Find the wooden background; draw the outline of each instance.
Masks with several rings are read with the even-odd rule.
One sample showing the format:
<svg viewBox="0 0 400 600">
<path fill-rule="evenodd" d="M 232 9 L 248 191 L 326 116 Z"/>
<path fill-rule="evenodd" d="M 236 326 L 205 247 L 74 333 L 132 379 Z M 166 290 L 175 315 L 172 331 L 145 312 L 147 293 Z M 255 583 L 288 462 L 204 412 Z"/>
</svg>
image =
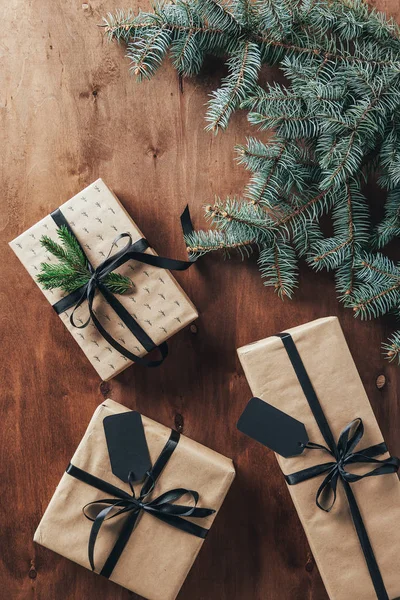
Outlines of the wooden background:
<svg viewBox="0 0 400 600">
<path fill-rule="evenodd" d="M 315 274 L 302 266 L 301 286 L 294 301 L 281 302 L 261 282 L 254 259 L 243 263 L 236 258 L 224 264 L 220 256 L 209 257 L 178 278 L 201 312 L 196 333 L 187 328 L 171 341 L 171 355 L 163 367 L 151 371 L 132 367 L 106 385 L 98 377 L 6 243 L 100 176 L 115 192 L 160 254 L 185 258 L 178 216 L 188 201 L 197 226 L 204 225 L 202 205 L 213 200 L 215 194 L 241 193 L 248 174 L 234 163 L 233 145 L 242 142 L 250 131 L 243 114 L 236 115 L 227 133 L 214 137 L 203 130 L 204 103 L 224 72 L 219 63 L 208 63 L 199 78 L 181 83 L 169 64 L 164 65 L 154 80 L 138 86 L 129 75 L 123 48 L 107 42 L 97 26 L 105 12 L 130 5 L 129 0 L 93 1 L 87 4 L 71 0 L 53 2 L 13 0 L 2 4 L 1 78 L 2 176 L 0 211 L 1 237 L 1 429 L 0 462 L 2 488 L 1 509 L 1 597 L 13 600 L 36 598 L 42 600 L 126 600 L 138 597 L 33 543 L 32 535 L 71 456 L 81 438 L 96 406 L 108 396 L 169 426 L 183 426 L 184 434 L 234 459 L 238 476 L 206 543 L 179 596 L 179 600 L 326 600 L 327 596 L 273 454 L 238 433 L 234 425 L 251 394 L 235 354 L 239 346 L 318 317 L 338 314 L 376 415 L 392 453 L 400 455 L 400 404 L 397 400 L 400 371 L 384 362 L 379 346 L 393 324 L 388 321 L 362 323 L 337 304 L 332 276 L 325 273 Z M 397 0 L 378 0 L 378 7 L 400 17 Z M 386 375 L 386 385 L 378 391 L 375 381 L 380 374 Z"/>
</svg>

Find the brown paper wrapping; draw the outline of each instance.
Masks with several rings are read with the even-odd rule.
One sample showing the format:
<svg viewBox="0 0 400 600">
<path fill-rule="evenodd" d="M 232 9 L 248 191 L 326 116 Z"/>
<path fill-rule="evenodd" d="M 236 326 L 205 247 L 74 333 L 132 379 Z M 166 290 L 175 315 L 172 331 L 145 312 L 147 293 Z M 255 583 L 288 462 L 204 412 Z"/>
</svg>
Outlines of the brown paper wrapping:
<svg viewBox="0 0 400 600">
<path fill-rule="evenodd" d="M 174 600 L 178 593 L 202 545 L 204 540 L 174 528 L 143 512 L 111 576 L 111 580 L 150 600 Z M 65 473 L 62 478 L 34 535 L 34 541 L 89 569 L 88 540 L 92 523 L 83 516 L 82 507 L 89 502 L 103 498 L 105 494 Z M 231 460 L 181 435 L 179 443 L 159 478 L 154 492 L 157 496 L 171 489 L 183 487 L 198 491 L 200 495 L 199 507 L 213 508 L 218 512 L 235 476 L 233 464 Z M 106 416 L 127 411 L 125 407 L 111 400 L 106 400 L 96 410 L 86 432 L 71 461 L 72 464 L 128 492 L 130 487 L 112 474 L 103 427 L 103 420 Z M 154 464 L 170 435 L 170 429 L 143 416 L 142 419 L 151 459 Z M 103 525 L 96 543 L 95 556 L 96 570 L 101 569 L 116 540 L 119 518 Z M 192 519 L 196 523 L 209 529 L 216 515 L 202 519 Z M 135 487 L 135 493 L 140 491 L 140 485 Z"/>
<path fill-rule="evenodd" d="M 131 278 L 135 286 L 132 294 L 117 295 L 118 299 L 157 345 L 166 340 L 199 316 L 194 306 L 169 271 L 130 260 L 117 271 Z M 144 236 L 103 180 L 99 179 L 81 192 L 59 207 L 82 246 L 90 262 L 96 267 L 108 254 L 113 240 L 119 233 L 129 232 L 134 242 Z M 9 243 L 11 247 L 52 305 L 66 295 L 62 290 L 44 290 L 37 281 L 41 263 L 58 260 L 47 253 L 40 243 L 41 236 L 46 235 L 57 241 L 57 225 L 49 215 Z M 109 380 L 132 363 L 107 343 L 91 322 L 85 329 L 74 328 L 69 321 L 70 309 L 59 316 L 102 379 Z M 103 298 L 101 294 L 97 294 L 94 304 L 97 316 L 108 332 L 121 344 L 138 356 L 144 356 L 146 351 Z M 76 320 L 86 321 L 88 311 L 86 301 L 76 313 Z M 120 240 L 121 249 L 127 240 Z M 148 253 L 157 254 L 149 248 Z"/>
<path fill-rule="evenodd" d="M 356 451 L 381 442 L 383 438 L 344 337 L 337 317 L 328 317 L 288 330 L 296 345 L 336 440 L 344 426 L 357 417 L 361 417 L 365 427 L 365 433 Z M 339 481 L 337 502 L 329 514 L 321 510 L 315 504 L 316 491 L 323 478 L 319 478 L 288 487 L 328 593 L 331 600 L 376 600 L 376 595 L 352 520 L 343 488 Z M 305 397 L 281 340 L 276 337 L 271 337 L 238 349 L 238 354 L 252 393 L 305 424 L 310 441 L 326 445 Z M 367 478 L 351 485 L 375 553 L 390 599 L 400 598 L 400 485 L 396 474 Z M 329 460 L 315 452 L 306 452 L 301 456 L 287 459 L 276 455 L 283 473 L 288 474 Z"/>
</svg>

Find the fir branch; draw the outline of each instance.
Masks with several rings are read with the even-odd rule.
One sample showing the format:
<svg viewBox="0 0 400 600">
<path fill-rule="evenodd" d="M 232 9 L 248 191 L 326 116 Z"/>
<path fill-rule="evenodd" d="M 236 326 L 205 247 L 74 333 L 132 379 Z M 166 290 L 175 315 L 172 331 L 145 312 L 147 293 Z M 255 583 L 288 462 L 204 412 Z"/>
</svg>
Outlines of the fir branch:
<svg viewBox="0 0 400 600">
<path fill-rule="evenodd" d="M 322 268 L 335 270 L 337 289 L 341 300 L 362 318 L 376 317 L 400 307 L 400 267 L 377 252 L 400 234 L 400 30 L 393 20 L 371 9 L 361 0 L 220 0 L 176 0 L 171 4 L 157 5 L 152 13 L 118 12 L 106 19 L 107 36 L 127 43 L 134 70 L 141 77 L 151 77 L 169 51 L 174 66 L 181 75 L 198 74 L 206 54 L 227 57 L 228 74 L 210 100 L 207 114 L 208 128 L 216 132 L 227 127 L 230 118 L 237 109 L 247 109 L 250 123 L 273 134 L 268 145 L 252 137 L 238 149 L 238 162 L 252 173 L 242 200 L 228 198 L 205 209 L 215 229 L 196 232 L 186 238 L 189 252 L 196 257 L 218 249 L 227 255 L 237 248 L 243 257 L 258 247 L 260 270 L 268 285 L 273 285 L 280 297 L 291 297 L 297 282 L 297 258 L 303 256 L 316 271 Z M 361 183 L 378 172 L 379 184 L 388 194 L 382 220 L 373 228 L 367 200 L 361 193 Z M 278 65 L 288 84 L 269 83 L 262 87 L 257 83 L 262 64 Z M 331 211 L 334 235 L 324 236 L 319 223 L 322 216 Z M 400 337 L 395 337 L 394 345 L 400 348 Z"/>
<path fill-rule="evenodd" d="M 400 186 L 389 192 L 385 205 L 385 215 L 383 219 L 376 227 L 373 233 L 371 244 L 374 249 L 381 249 L 394 239 L 400 237 Z"/>
<path fill-rule="evenodd" d="M 359 131 L 367 120 L 367 124 L 364 128 L 364 134 L 367 140 L 372 135 L 379 133 L 380 123 L 378 118 L 376 121 L 367 118 L 371 112 L 376 109 L 382 96 L 393 83 L 393 81 L 385 87 L 381 95 L 375 97 L 365 105 L 360 116 L 355 122 L 352 128 L 352 132 L 349 137 L 336 142 L 334 151 L 330 153 L 331 163 L 333 158 L 337 156 L 338 162 L 337 166 L 330 173 L 327 168 L 327 174 L 325 179 L 321 182 L 321 186 L 325 189 L 333 185 L 339 185 L 343 180 L 343 174 L 353 175 L 360 165 L 364 154 L 363 147 L 363 143 L 360 138 Z"/>
<path fill-rule="evenodd" d="M 262 249 L 259 255 L 258 263 L 262 277 L 266 279 L 264 285 L 273 287 L 278 295 L 282 299 L 285 297 L 292 298 L 294 290 L 297 286 L 297 259 L 296 254 L 292 246 L 288 243 L 278 239 L 273 246 Z"/>
<path fill-rule="evenodd" d="M 77 267 L 79 266 L 85 269 L 88 265 L 86 257 L 82 251 L 78 241 L 74 234 L 65 226 L 61 226 L 57 232 L 62 245 L 63 245 L 66 253 L 65 261 L 74 266 Z"/>
<path fill-rule="evenodd" d="M 238 164 L 242 164 L 249 170 L 255 172 L 259 171 L 265 168 L 272 159 L 274 168 L 284 152 L 284 145 L 280 143 L 266 145 L 254 138 L 247 138 L 247 146 L 240 145 L 236 146 Z"/>
<path fill-rule="evenodd" d="M 158 26 L 154 23 L 137 22 L 135 16 L 132 20 L 128 19 L 127 25 L 119 25 L 116 21 L 116 25 L 105 25 L 105 32 L 112 38 L 128 40 L 132 38 L 136 38 L 139 33 L 143 30 L 152 29 L 150 28 L 157 29 Z M 225 35 L 223 29 L 219 28 L 204 26 L 183 25 L 179 25 L 168 23 L 167 28 L 174 33 L 182 33 L 190 35 L 197 33 Z M 106 20 L 106 23 L 111 23 L 112 14 L 109 16 L 110 21 Z"/>
<path fill-rule="evenodd" d="M 185 236 L 185 241 L 187 245 L 187 251 L 190 257 L 199 257 L 210 252 L 217 251 L 223 251 L 225 255 L 229 257 L 232 250 L 237 251 L 244 257 L 249 256 L 252 252 L 252 247 L 257 244 L 257 239 L 252 239 L 240 238 L 236 235 L 232 236 L 229 232 L 213 231 L 201 231 L 201 230 Z"/>
<path fill-rule="evenodd" d="M 399 306 L 400 301 L 400 297 L 399 293 L 400 283 L 397 283 L 388 288 L 386 287 L 380 290 L 375 286 L 370 286 L 364 285 L 354 293 L 355 299 L 352 303 L 355 316 L 361 316 L 362 319 L 367 319 L 376 318 L 385 314 L 394 308 Z"/>
<path fill-rule="evenodd" d="M 346 262 L 347 272 L 345 277 L 343 268 L 338 283 L 338 290 L 340 294 L 347 296 L 352 292 L 355 260 L 356 254 L 368 246 L 369 238 L 369 215 L 367 201 L 361 193 L 359 181 L 351 179 L 346 181 L 344 188 L 336 191 L 336 198 L 333 213 L 334 237 L 316 241 L 312 246 L 308 259 L 308 263 L 317 270 L 324 268 L 328 270 L 337 269 Z M 345 289 L 341 287 L 344 276 L 346 281 Z"/>
<path fill-rule="evenodd" d="M 275 234 L 275 228 L 273 220 L 269 218 L 261 208 L 253 207 L 243 200 L 231 199 L 229 198 L 223 202 L 217 198 L 215 205 L 206 207 L 206 216 L 217 226 L 220 231 L 227 232 L 232 238 L 237 237 L 242 240 L 251 240 L 259 244 L 265 244 L 270 243 L 274 240 Z"/>
<path fill-rule="evenodd" d="M 400 366 L 400 331 L 397 331 L 389 338 L 387 343 L 382 344 L 382 348 L 384 351 L 385 358 L 391 362 L 396 360 Z"/>
<path fill-rule="evenodd" d="M 396 283 L 400 281 L 400 271 L 391 260 L 382 255 L 376 255 L 369 259 L 365 256 L 360 257 L 359 264 L 360 271 L 359 276 L 365 281 L 372 284 L 376 283 L 376 279 L 378 276 L 380 282 L 391 287 L 393 283 Z"/>
<path fill-rule="evenodd" d="M 255 34 L 251 37 L 256 41 L 269 47 L 282 49 L 286 54 L 300 55 L 305 54 L 314 57 L 320 57 L 324 60 L 326 59 L 337 62 L 345 62 L 363 64 L 373 67 L 388 67 L 396 66 L 400 69 L 400 61 L 391 57 L 386 60 L 382 60 L 378 59 L 352 55 L 348 52 L 342 50 L 341 52 L 331 52 L 317 47 L 317 45 L 307 46 L 302 46 L 289 42 L 278 41 L 274 39 L 269 35 Z"/>
<path fill-rule="evenodd" d="M 151 78 L 161 63 L 167 52 L 171 38 L 170 32 L 163 24 L 161 26 L 142 33 L 140 38 L 129 43 L 128 45 L 127 56 L 132 60 L 131 70 L 137 77 L 139 81 L 144 78 Z"/>
<path fill-rule="evenodd" d="M 69 293 L 74 291 L 88 282 L 88 273 L 84 271 L 80 272 L 66 264 L 58 264 L 54 265 L 46 263 L 41 263 L 41 271 L 37 277 L 38 281 L 45 290 L 50 290 L 59 288 Z"/>
<path fill-rule="evenodd" d="M 249 139 L 247 147 L 238 147 L 238 162 L 247 166 L 247 168 L 256 172 L 247 188 L 245 195 L 253 205 L 266 205 L 266 199 L 265 194 L 277 172 L 280 162 L 285 150 L 285 145 L 277 143 L 273 145 L 267 146 L 256 140 Z M 269 206 L 265 206 L 266 210 L 272 215 L 272 211 L 270 211 Z"/>
<path fill-rule="evenodd" d="M 352 307 L 356 316 L 360 316 L 364 319 L 375 318 L 384 314 L 395 308 L 400 306 L 400 268 L 387 258 L 379 253 L 373 255 L 365 254 L 359 257 L 357 264 L 356 280 L 351 300 L 347 304 Z"/>
<path fill-rule="evenodd" d="M 133 290 L 133 283 L 129 277 L 121 275 L 121 274 L 116 272 L 112 272 L 107 275 L 104 280 L 104 283 L 109 290 L 114 294 L 118 294 L 120 295 L 134 291 Z"/>
<path fill-rule="evenodd" d="M 298 206 L 288 214 L 278 221 L 279 226 L 286 225 L 291 222 L 292 223 L 300 216 L 305 215 L 306 219 L 315 220 L 325 212 L 328 204 L 324 201 L 327 199 L 329 190 L 323 190 L 314 195 L 303 203 Z"/>
<path fill-rule="evenodd" d="M 61 245 L 57 243 L 48 236 L 42 236 L 40 243 L 48 252 L 56 257 L 60 261 L 56 264 L 50 263 L 40 263 L 41 271 L 37 277 L 38 281 L 44 290 L 61 289 L 69 294 L 87 284 L 92 275 L 89 269 L 87 258 L 82 250 L 76 237 L 65 225 L 57 229 L 57 234 L 61 242 Z M 132 290 L 132 281 L 127 277 L 115 272 L 107 274 L 104 279 L 104 283 L 113 294 L 122 294 Z"/>
<path fill-rule="evenodd" d="M 257 45 L 245 40 L 239 46 L 238 50 L 234 52 L 228 62 L 229 73 L 228 77 L 223 80 L 221 88 L 212 94 L 212 98 L 209 102 L 209 108 L 207 112 L 206 119 L 209 123 L 206 129 L 216 132 L 227 127 L 229 119 L 231 115 L 249 93 L 251 93 L 256 85 L 261 64 L 259 49 Z"/>
<path fill-rule="evenodd" d="M 40 240 L 41 245 L 51 254 L 52 254 L 63 263 L 73 269 L 85 273 L 88 271 L 88 265 L 87 260 L 75 236 L 66 226 L 63 225 L 57 229 L 57 234 L 61 242 L 61 245 L 56 242 L 46 235 L 42 236 Z"/>
<path fill-rule="evenodd" d="M 255 7 L 258 14 L 259 22 L 259 26 L 262 31 L 269 31 L 271 36 L 272 34 L 276 40 L 284 38 L 289 34 L 293 25 L 293 13 L 292 2 L 285 0 L 281 0 L 281 2 L 276 2 L 273 0 L 256 0 Z"/>
</svg>

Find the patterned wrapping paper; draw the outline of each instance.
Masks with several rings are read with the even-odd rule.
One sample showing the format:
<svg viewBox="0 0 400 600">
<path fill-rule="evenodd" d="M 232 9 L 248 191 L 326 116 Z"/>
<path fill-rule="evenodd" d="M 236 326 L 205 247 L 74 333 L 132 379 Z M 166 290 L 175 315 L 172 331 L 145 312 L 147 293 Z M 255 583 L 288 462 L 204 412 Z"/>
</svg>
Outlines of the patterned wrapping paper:
<svg viewBox="0 0 400 600">
<path fill-rule="evenodd" d="M 150 600 L 174 600 L 195 560 L 204 540 L 174 528 L 143 511 L 109 579 Z M 181 487 L 198 491 L 200 496 L 198 506 L 213 508 L 217 513 L 202 519 L 192 519 L 200 526 L 210 529 L 235 476 L 235 470 L 231 460 L 181 434 L 179 443 L 157 481 L 152 498 L 168 490 Z M 92 523 L 82 514 L 82 507 L 89 502 L 105 498 L 106 494 L 64 473 L 56 490 L 34 535 L 34 541 L 89 569 L 88 542 Z M 104 417 L 128 411 L 125 407 L 111 400 L 106 400 L 96 410 L 86 432 L 71 461 L 73 465 L 128 492 L 130 487 L 112 473 L 103 426 Z M 96 542 L 95 559 L 97 571 L 101 569 L 114 544 L 123 520 L 119 517 L 104 524 Z M 152 463 L 156 460 L 168 439 L 171 430 L 155 421 L 141 416 Z M 136 494 L 140 489 L 140 484 L 135 486 Z M 181 504 L 186 503 L 182 498 Z"/>
<path fill-rule="evenodd" d="M 327 317 L 285 331 L 292 336 L 336 441 L 342 429 L 355 418 L 362 418 L 365 433 L 356 451 L 381 443 L 383 438 L 337 318 Z M 319 477 L 288 487 L 321 575 L 331 600 L 376 600 L 376 596 L 363 553 L 351 517 L 349 506 L 342 484 L 338 482 L 337 501 L 329 514 L 316 507 L 316 492 L 324 477 Z M 277 408 L 305 424 L 310 441 L 325 445 L 323 437 L 306 399 L 281 339 L 273 336 L 238 349 L 238 354 L 252 393 Z M 400 484 L 397 474 L 388 474 L 378 477 L 370 477 L 352 484 L 351 488 L 355 496 L 383 578 L 390 600 L 400 598 Z M 299 456 L 288 458 L 275 455 L 283 472 L 287 475 L 330 460 L 316 452 L 306 451 Z M 351 465 L 351 473 L 364 473 L 365 465 Z M 388 454 L 378 457 L 388 458 Z"/>
<path fill-rule="evenodd" d="M 116 296 L 119 301 L 132 315 L 155 344 L 159 345 L 198 317 L 196 309 L 169 271 L 130 260 L 116 271 L 131 278 L 134 285 L 133 293 Z M 131 234 L 133 243 L 144 236 L 103 180 L 99 179 L 81 192 L 59 207 L 93 266 L 97 266 L 108 255 L 112 242 L 118 234 L 126 232 Z M 45 234 L 58 241 L 57 226 L 49 214 L 9 244 L 49 301 L 53 305 L 66 295 L 62 290 L 44 290 L 37 281 L 41 262 L 57 261 L 54 256 L 50 256 L 40 244 L 41 237 Z M 109 380 L 133 363 L 110 346 L 91 322 L 85 329 L 74 328 L 69 322 L 72 308 L 59 316 L 103 380 Z M 99 293 L 95 297 L 94 308 L 97 316 L 104 327 L 118 342 L 140 357 L 145 355 L 146 351 L 136 338 L 119 319 L 114 311 Z M 77 322 L 85 322 L 88 314 L 87 301 L 75 313 Z M 122 240 L 118 244 L 120 250 L 127 241 Z M 146 253 L 156 254 L 151 248 Z"/>
</svg>

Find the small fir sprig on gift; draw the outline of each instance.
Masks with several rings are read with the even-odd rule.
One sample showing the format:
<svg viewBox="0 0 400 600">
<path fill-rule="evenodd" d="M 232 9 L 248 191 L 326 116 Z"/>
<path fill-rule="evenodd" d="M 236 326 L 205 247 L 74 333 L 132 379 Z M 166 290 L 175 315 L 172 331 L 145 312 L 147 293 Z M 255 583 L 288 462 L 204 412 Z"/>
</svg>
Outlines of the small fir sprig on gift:
<svg viewBox="0 0 400 600">
<path fill-rule="evenodd" d="M 44 289 L 49 290 L 58 288 L 68 293 L 70 293 L 87 284 L 92 275 L 89 269 L 88 262 L 74 235 L 65 226 L 61 226 L 57 232 L 61 245 L 54 241 L 48 236 L 43 236 L 40 241 L 42 246 L 51 254 L 57 258 L 59 262 L 55 264 L 47 263 L 41 263 L 41 271 L 37 278 L 38 281 Z M 107 275 L 103 282 L 112 293 L 117 294 L 123 294 L 132 290 L 132 282 L 129 278 L 118 273 L 113 272 Z"/>
<path fill-rule="evenodd" d="M 400 316 L 400 266 L 379 253 L 390 241 L 400 237 L 400 28 L 393 20 L 372 9 L 362 0 L 175 0 L 157 3 L 152 12 L 118 11 L 105 19 L 105 30 L 109 38 L 126 43 L 132 73 L 140 80 L 152 77 L 168 53 L 179 76 L 195 76 L 199 71 L 207 55 L 226 56 L 227 73 L 219 88 L 211 94 L 206 115 L 207 129 L 216 133 L 226 128 L 233 113 L 240 108 L 248 110 L 248 121 L 260 130 L 269 130 L 272 134 L 267 144 L 253 137 L 237 148 L 238 162 L 250 172 L 250 179 L 242 197 L 221 199 L 206 207 L 206 216 L 214 227 L 205 231 L 197 231 L 186 237 L 188 251 L 194 258 L 216 250 L 228 254 L 235 249 L 245 257 L 255 249 L 259 252 L 258 264 L 266 285 L 272 286 L 281 298 L 291 297 L 298 283 L 298 261 L 303 257 L 314 271 L 335 270 L 337 291 L 340 300 L 362 318 L 374 318 L 393 311 Z M 365 183 L 370 176 L 377 176 L 379 185 L 386 195 L 383 219 L 378 224 L 370 213 L 368 198 L 364 196 Z M 286 79 L 285 83 L 268 83 L 261 87 L 260 71 L 263 64 L 279 66 Z M 390 360 L 399 355 L 400 329 L 383 349 Z M 332 216 L 333 234 L 327 237 L 319 223 L 326 212 Z"/>
</svg>

